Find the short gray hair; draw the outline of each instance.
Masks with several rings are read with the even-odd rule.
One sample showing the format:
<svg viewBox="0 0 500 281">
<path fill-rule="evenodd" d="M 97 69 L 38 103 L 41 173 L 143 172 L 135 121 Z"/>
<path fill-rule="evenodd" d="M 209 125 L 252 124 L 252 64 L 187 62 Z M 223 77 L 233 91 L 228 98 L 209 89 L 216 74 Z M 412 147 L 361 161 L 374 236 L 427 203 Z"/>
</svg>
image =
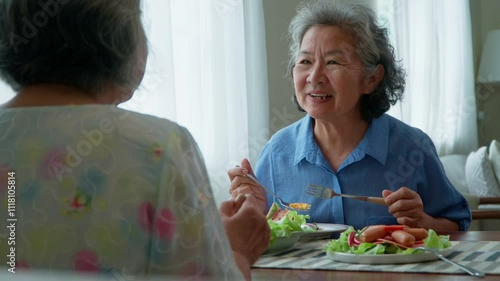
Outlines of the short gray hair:
<svg viewBox="0 0 500 281">
<path fill-rule="evenodd" d="M 96 96 L 108 82 L 133 90 L 140 84 L 140 77 L 137 73 L 137 66 L 142 48 L 146 48 L 146 40 L 141 19 L 141 0 L 3 0 L 0 6 L 0 33 L 0 75 L 16 92 L 23 87 L 40 83 L 56 83 L 76 87 Z"/>
<path fill-rule="evenodd" d="M 355 44 L 356 52 L 360 58 L 365 68 L 365 74 L 373 71 L 378 64 L 382 64 L 385 70 L 383 79 L 370 95 L 362 95 L 361 100 L 361 112 L 364 119 L 368 121 L 381 115 L 402 98 L 405 86 L 405 72 L 396 60 L 393 47 L 389 41 L 386 28 L 379 26 L 374 12 L 369 8 L 360 4 L 337 2 L 333 0 L 315 0 L 300 4 L 296 15 L 292 20 L 289 26 L 288 35 L 290 42 L 289 51 L 288 76 L 293 79 L 293 70 L 300 52 L 302 40 L 306 32 L 313 26 L 320 25 L 338 26 L 353 38 Z M 294 100 L 299 110 L 304 111 L 300 107 L 294 94 Z"/>
</svg>

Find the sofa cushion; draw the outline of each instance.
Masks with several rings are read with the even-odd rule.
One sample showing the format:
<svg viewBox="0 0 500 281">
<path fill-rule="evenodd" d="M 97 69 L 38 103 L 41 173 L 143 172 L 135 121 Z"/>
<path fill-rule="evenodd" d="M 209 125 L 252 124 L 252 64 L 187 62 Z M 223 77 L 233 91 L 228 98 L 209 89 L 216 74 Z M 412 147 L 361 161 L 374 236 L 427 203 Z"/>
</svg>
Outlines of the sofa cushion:
<svg viewBox="0 0 500 281">
<path fill-rule="evenodd" d="M 465 174 L 465 168 L 467 157 L 467 155 L 455 154 L 451 154 L 453 155 L 448 155 L 440 157 L 441 162 L 442 162 L 446 175 L 450 181 L 456 189 L 463 193 L 467 193 L 469 192 L 466 181 Z"/>
<path fill-rule="evenodd" d="M 470 153 L 467 158 L 466 162 L 465 171 L 465 175 L 468 189 L 471 194 L 479 196 L 500 196 L 500 188 L 498 183 L 494 174 L 493 168 L 488 156 L 487 147 L 483 146 L 476 151 Z"/>
<path fill-rule="evenodd" d="M 489 148 L 489 159 L 492 164 L 493 170 L 497 180 L 500 184 L 500 144 L 497 140 L 493 140 L 490 145 Z"/>
</svg>

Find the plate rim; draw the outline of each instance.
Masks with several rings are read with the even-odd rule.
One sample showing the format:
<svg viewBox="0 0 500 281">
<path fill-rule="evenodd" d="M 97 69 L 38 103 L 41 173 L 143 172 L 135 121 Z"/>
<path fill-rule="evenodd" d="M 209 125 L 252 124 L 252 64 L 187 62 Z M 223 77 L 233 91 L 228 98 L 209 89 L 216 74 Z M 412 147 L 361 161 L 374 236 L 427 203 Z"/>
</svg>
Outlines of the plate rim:
<svg viewBox="0 0 500 281">
<path fill-rule="evenodd" d="M 300 231 L 294 231 L 289 233 L 291 233 L 291 236 L 287 237 L 278 237 L 275 239 L 288 239 L 293 242 L 286 246 L 278 247 L 280 248 L 273 249 L 273 246 L 268 246 L 264 252 L 264 254 L 272 253 L 275 252 L 279 251 L 283 251 L 292 247 L 299 241 L 302 232 Z"/>
<path fill-rule="evenodd" d="M 317 226 L 320 227 L 320 225 L 327 227 L 330 226 L 340 226 L 346 229 L 338 230 L 319 230 L 315 232 L 311 232 L 313 233 L 326 232 L 331 232 L 331 231 L 335 232 L 345 230 L 346 230 L 350 227 L 347 225 L 341 224 L 323 223 L 316 223 Z"/>
<path fill-rule="evenodd" d="M 306 231 L 308 232 L 302 232 L 300 239 L 310 240 L 319 237 L 329 237 L 330 234 L 336 233 L 340 233 L 348 229 L 350 227 L 347 225 L 342 224 L 322 223 L 314 223 L 319 227 L 340 226 L 340 228 L 338 229 L 320 229 L 316 231 L 312 232 Z"/>
</svg>

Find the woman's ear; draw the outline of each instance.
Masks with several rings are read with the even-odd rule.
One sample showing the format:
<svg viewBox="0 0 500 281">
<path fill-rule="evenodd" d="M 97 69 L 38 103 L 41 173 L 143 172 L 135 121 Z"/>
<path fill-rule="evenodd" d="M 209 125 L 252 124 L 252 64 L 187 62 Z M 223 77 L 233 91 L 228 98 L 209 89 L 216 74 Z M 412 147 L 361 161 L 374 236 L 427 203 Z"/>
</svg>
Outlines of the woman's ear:
<svg viewBox="0 0 500 281">
<path fill-rule="evenodd" d="M 378 64 L 370 75 L 367 76 L 366 81 L 365 90 L 362 94 L 369 94 L 373 92 L 373 91 L 378 85 L 382 79 L 383 79 L 385 70 L 382 64 Z"/>
</svg>

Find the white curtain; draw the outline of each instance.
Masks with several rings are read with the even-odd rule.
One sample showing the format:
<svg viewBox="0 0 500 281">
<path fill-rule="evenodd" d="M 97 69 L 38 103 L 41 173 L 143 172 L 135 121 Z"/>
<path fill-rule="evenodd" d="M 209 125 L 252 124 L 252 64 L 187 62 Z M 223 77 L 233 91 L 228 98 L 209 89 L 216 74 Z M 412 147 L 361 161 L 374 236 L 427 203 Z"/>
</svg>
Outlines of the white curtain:
<svg viewBox="0 0 500 281">
<path fill-rule="evenodd" d="M 186 127 L 191 133 L 199 145 L 206 163 L 217 203 L 229 198 L 227 170 L 230 166 L 238 164 L 243 157 L 249 157 L 254 164 L 264 142 L 255 140 L 255 135 L 267 139 L 268 130 L 260 129 L 268 127 L 268 110 L 267 75 L 264 20 L 261 0 L 147 0 L 143 2 L 145 28 L 149 39 L 149 58 L 145 77 L 141 86 L 132 99 L 120 107 L 173 120 Z M 6 100 L 12 95 L 0 87 L 0 103 Z"/>
<path fill-rule="evenodd" d="M 258 128 L 268 127 L 268 106 L 266 52 L 262 0 L 243 1 L 239 0 L 146 0 L 144 4 L 144 21 L 150 44 L 150 53 L 145 80 L 136 95 L 123 107 L 173 120 L 186 127 L 197 141 L 204 156 L 216 201 L 219 203 L 223 200 L 229 198 L 227 170 L 231 165 L 238 164 L 243 157 L 257 158 L 257 155 L 250 155 L 251 137 L 257 133 Z"/>
<path fill-rule="evenodd" d="M 439 155 L 445 155 L 457 153 L 465 154 L 477 148 L 476 105 L 474 87 L 473 60 L 470 9 L 468 0 L 378 0 L 377 11 L 381 19 L 389 28 L 397 55 L 407 72 L 407 83 L 404 100 L 389 111 L 390 114 L 411 125 L 420 128 L 431 137 L 437 148 Z"/>
</svg>

